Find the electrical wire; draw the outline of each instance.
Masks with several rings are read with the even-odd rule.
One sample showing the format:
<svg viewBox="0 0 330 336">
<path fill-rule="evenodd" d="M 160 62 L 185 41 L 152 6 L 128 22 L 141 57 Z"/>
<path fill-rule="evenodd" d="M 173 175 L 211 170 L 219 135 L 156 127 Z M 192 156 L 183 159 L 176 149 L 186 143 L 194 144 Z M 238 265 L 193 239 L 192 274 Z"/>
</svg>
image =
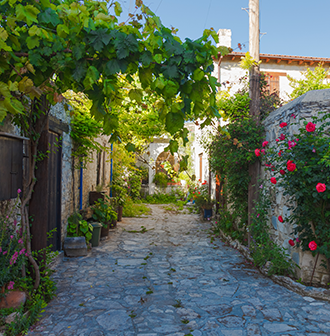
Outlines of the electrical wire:
<svg viewBox="0 0 330 336">
<path fill-rule="evenodd" d="M 206 19 L 205 18 L 204 30 L 206 27 L 207 21 L 210 9 L 212 1 L 213 0 L 210 0 L 209 5 L 207 12 Z"/>
</svg>

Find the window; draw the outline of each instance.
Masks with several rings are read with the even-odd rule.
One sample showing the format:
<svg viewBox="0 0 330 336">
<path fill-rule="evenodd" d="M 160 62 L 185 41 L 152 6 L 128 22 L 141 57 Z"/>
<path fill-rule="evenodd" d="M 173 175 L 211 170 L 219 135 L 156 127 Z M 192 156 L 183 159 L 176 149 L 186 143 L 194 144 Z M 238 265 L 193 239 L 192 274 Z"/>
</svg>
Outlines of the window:
<svg viewBox="0 0 330 336">
<path fill-rule="evenodd" d="M 280 80 L 279 76 L 286 76 L 286 73 L 280 72 L 265 72 L 265 79 L 267 82 L 269 86 L 269 89 L 270 93 L 274 93 L 275 92 L 280 93 L 280 84 L 279 86 Z"/>
</svg>

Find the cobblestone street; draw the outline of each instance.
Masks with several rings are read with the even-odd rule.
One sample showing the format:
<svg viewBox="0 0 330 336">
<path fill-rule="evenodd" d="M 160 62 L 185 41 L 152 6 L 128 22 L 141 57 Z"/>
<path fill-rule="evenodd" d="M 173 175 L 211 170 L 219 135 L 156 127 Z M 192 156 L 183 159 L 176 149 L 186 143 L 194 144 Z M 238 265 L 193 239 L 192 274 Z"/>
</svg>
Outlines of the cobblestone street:
<svg viewBox="0 0 330 336">
<path fill-rule="evenodd" d="M 303 297 L 274 283 L 246 263 L 244 258 L 235 250 L 226 246 L 217 238 L 212 245 L 208 236 L 209 222 L 200 222 L 198 215 L 182 214 L 171 214 L 158 205 L 151 205 L 152 213 L 148 218 L 124 218 L 115 231 L 110 233 L 110 239 L 103 242 L 86 257 L 74 258 L 66 258 L 60 263 L 54 276 L 58 287 L 58 295 L 46 308 L 42 319 L 29 335 L 39 335 L 60 336 L 64 335 L 91 336 L 111 335 L 140 336 L 173 335 L 177 336 L 192 335 L 197 336 L 202 335 L 247 336 L 262 335 L 330 335 L 330 304 L 307 297 Z M 143 225 L 148 231 L 144 233 L 126 231 L 140 231 Z"/>
</svg>

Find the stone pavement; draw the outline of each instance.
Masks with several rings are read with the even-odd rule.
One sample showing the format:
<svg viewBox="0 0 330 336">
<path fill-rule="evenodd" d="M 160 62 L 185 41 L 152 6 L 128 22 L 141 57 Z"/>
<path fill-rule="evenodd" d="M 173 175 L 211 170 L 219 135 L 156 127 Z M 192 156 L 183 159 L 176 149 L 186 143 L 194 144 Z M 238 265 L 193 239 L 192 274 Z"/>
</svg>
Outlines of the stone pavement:
<svg viewBox="0 0 330 336">
<path fill-rule="evenodd" d="M 207 232 L 210 226 L 209 222 L 200 222 L 197 215 L 177 214 L 170 214 L 158 205 L 151 205 L 152 213 L 148 218 L 125 218 L 108 240 L 93 250 L 87 257 L 67 258 L 59 265 L 54 276 L 58 283 L 58 295 L 47 307 L 42 319 L 29 335 L 63 336 L 68 335 L 86 336 L 115 335 L 129 336 L 186 335 L 234 336 L 275 335 L 330 335 L 330 304 L 307 297 L 303 297 L 274 283 L 245 262 L 244 258 L 235 250 L 226 246 L 218 238 L 211 244 Z M 128 232 L 123 230 L 140 230 L 142 225 L 151 231 L 144 233 Z"/>
</svg>

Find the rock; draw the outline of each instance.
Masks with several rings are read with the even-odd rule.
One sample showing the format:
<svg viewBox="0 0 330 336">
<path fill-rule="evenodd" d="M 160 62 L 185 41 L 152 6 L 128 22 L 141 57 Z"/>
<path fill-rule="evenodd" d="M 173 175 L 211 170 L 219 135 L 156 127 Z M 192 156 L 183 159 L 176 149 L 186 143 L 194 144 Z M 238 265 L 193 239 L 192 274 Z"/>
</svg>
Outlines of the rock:
<svg viewBox="0 0 330 336">
<path fill-rule="evenodd" d="M 87 254 L 87 247 L 85 237 L 66 237 L 64 241 L 64 249 L 66 256 L 71 257 L 86 256 Z"/>
<path fill-rule="evenodd" d="M 5 323 L 8 324 L 12 323 L 19 314 L 18 312 L 13 312 L 12 314 L 8 315 L 5 319 Z M 28 311 L 22 316 L 25 317 L 30 313 Z"/>
<path fill-rule="evenodd" d="M 24 305 L 26 301 L 26 294 L 25 292 L 17 291 L 10 291 L 5 297 L 0 300 L 0 309 L 5 308 L 12 308 L 16 309 L 20 307 L 22 303 Z"/>
</svg>

